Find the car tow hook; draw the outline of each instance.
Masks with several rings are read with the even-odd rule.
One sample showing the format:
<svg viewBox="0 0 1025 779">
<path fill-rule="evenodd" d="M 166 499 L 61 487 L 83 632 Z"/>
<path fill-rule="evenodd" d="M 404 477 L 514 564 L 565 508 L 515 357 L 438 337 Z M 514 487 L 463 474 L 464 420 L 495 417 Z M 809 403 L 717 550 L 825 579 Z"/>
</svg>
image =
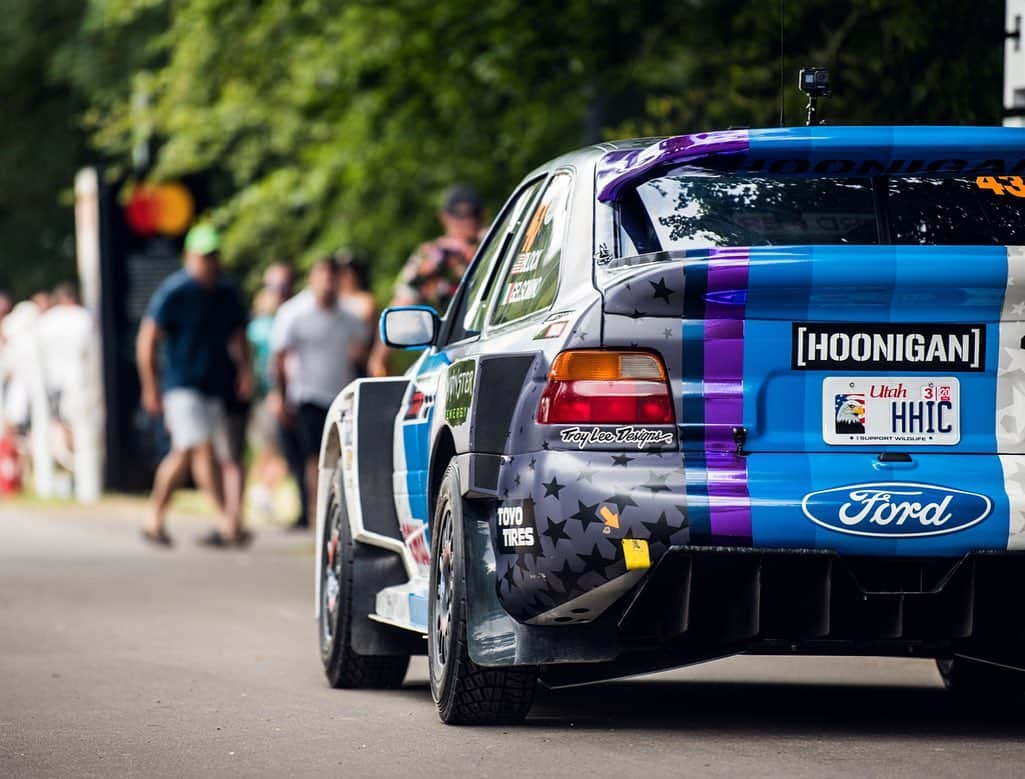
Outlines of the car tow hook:
<svg viewBox="0 0 1025 779">
<path fill-rule="evenodd" d="M 748 428 L 741 426 L 733 426 L 732 431 L 733 438 L 735 445 L 735 454 L 738 456 L 747 456 L 748 453 L 744 451 L 744 448 L 748 433 Z"/>
</svg>

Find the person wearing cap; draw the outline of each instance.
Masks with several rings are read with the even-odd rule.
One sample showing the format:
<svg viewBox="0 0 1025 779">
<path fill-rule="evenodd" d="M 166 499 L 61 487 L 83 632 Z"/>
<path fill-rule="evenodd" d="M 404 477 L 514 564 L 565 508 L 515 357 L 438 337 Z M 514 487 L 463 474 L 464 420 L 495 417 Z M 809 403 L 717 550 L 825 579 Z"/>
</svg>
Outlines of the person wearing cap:
<svg viewBox="0 0 1025 779">
<path fill-rule="evenodd" d="M 433 307 L 442 317 L 477 248 L 483 223 L 483 206 L 477 191 L 469 185 L 459 184 L 451 187 L 445 191 L 439 216 L 444 232 L 441 237 L 421 245 L 408 260 L 399 275 L 390 306 L 413 305 L 427 305 Z M 368 372 L 375 377 L 388 375 L 388 349 L 378 338 L 368 361 Z"/>
<path fill-rule="evenodd" d="M 229 392 L 246 399 L 251 392 L 252 378 L 245 333 L 246 313 L 239 291 L 220 271 L 220 238 L 215 228 L 204 223 L 191 228 L 185 240 L 184 268 L 165 279 L 151 298 L 137 337 L 136 354 L 144 407 L 149 413 L 162 416 L 171 438 L 171 450 L 159 465 L 154 480 L 151 509 L 143 528 L 144 539 L 161 546 L 172 545 L 165 528 L 167 507 L 173 492 L 190 470 L 196 483 L 213 501 L 219 516 L 219 527 L 202 539 L 205 544 L 220 547 L 246 543 L 248 536 L 242 529 L 238 510 L 225 511 L 219 463 L 229 460 L 231 455 L 225 416 L 224 398 Z"/>
</svg>

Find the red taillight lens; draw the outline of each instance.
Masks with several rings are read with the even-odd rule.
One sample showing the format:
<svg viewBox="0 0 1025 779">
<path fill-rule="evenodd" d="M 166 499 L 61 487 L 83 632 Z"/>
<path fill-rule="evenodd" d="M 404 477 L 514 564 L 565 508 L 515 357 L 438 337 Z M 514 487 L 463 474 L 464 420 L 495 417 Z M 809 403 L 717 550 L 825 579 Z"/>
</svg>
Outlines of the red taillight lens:
<svg viewBox="0 0 1025 779">
<path fill-rule="evenodd" d="M 655 355 L 641 352 L 621 352 L 580 350 L 561 353 L 552 364 L 547 385 L 540 400 L 537 421 L 543 424 L 671 424 L 675 422 L 672 398 L 661 359 Z"/>
</svg>

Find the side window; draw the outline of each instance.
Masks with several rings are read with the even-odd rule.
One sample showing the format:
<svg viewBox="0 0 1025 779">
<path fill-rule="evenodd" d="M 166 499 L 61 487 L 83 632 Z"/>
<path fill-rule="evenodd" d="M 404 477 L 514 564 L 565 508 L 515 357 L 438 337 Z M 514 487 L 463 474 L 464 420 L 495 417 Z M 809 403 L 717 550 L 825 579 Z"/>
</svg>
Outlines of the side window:
<svg viewBox="0 0 1025 779">
<path fill-rule="evenodd" d="M 572 178 L 568 173 L 559 173 L 552 177 L 530 217 L 518 249 L 506 258 L 500 277 L 502 281 L 497 301 L 490 323 L 498 325 L 513 321 L 548 308 L 554 300 L 558 288 L 562 244 L 568 216 Z"/>
<path fill-rule="evenodd" d="M 506 249 L 511 236 L 515 235 L 531 202 L 540 186 L 541 181 L 536 181 L 523 189 L 513 202 L 507 206 L 472 266 L 470 277 L 465 281 L 466 289 L 459 302 L 459 309 L 454 312 L 454 326 L 448 342 L 458 341 L 479 333 L 483 326 L 494 275 L 495 266 Z"/>
</svg>

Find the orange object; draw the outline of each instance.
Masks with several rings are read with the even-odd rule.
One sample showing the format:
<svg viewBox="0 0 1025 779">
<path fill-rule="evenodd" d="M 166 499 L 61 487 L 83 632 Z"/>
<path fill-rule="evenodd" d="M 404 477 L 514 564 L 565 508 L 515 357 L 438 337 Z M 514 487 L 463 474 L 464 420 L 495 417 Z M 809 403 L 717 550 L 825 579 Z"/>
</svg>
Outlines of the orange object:
<svg viewBox="0 0 1025 779">
<path fill-rule="evenodd" d="M 644 352 L 589 350 L 575 350 L 561 352 L 553 362 L 548 377 L 554 381 L 593 380 L 615 381 L 620 380 L 641 380 L 664 381 L 666 376 L 661 359 L 655 355 Z"/>
<path fill-rule="evenodd" d="M 620 526 L 619 519 L 619 515 L 615 512 L 611 510 L 606 506 L 602 506 L 599 512 L 604 520 L 604 524 L 608 527 L 618 529 Z"/>
<path fill-rule="evenodd" d="M 180 184 L 175 183 L 156 186 L 156 199 L 158 206 L 156 210 L 155 221 L 156 231 L 164 235 L 173 236 L 181 234 L 187 229 L 192 219 L 194 211 L 194 206 L 192 197 L 188 190 Z"/>
<path fill-rule="evenodd" d="M 169 236 L 178 236 L 186 231 L 194 214 L 194 203 L 191 193 L 179 183 L 152 185 L 143 184 L 135 187 L 129 195 L 125 204 L 125 213 L 127 221 L 134 232 L 141 235 L 159 234 Z"/>
</svg>

